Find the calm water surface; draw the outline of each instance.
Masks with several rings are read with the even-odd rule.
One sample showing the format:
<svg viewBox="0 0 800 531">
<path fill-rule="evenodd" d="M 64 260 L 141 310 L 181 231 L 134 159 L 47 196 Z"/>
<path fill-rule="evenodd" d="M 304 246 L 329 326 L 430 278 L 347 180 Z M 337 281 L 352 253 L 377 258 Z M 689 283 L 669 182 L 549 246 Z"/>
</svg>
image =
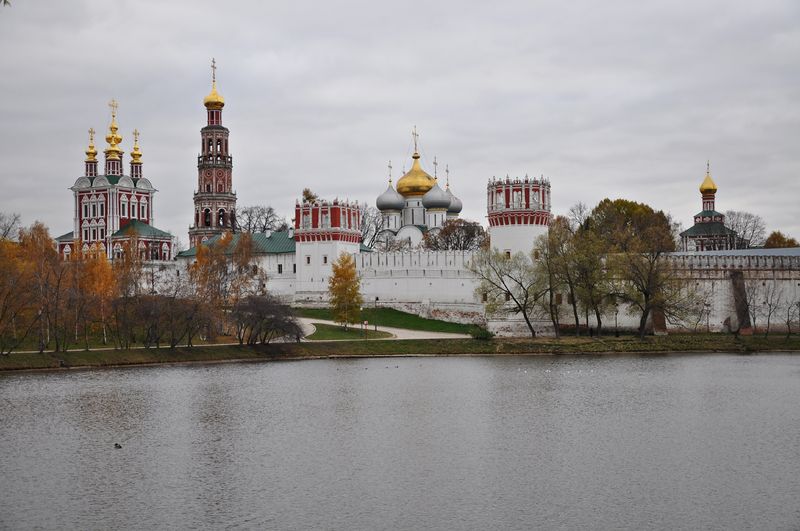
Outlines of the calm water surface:
<svg viewBox="0 0 800 531">
<path fill-rule="evenodd" d="M 776 355 L 755 356 L 580 357 L 381 359 L 169 367 L 0 375 L 0 528 L 88 529 L 215 528 L 306 529 L 650 529 L 800 529 L 800 356 Z"/>
</svg>

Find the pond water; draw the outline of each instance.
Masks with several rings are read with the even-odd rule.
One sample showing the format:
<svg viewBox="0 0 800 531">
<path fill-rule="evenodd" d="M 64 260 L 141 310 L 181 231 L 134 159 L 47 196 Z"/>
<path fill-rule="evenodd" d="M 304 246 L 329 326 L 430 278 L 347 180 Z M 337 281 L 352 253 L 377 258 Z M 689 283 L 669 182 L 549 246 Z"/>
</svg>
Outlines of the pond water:
<svg viewBox="0 0 800 531">
<path fill-rule="evenodd" d="M 591 357 L 428 358 L 376 359 L 158 367 L 0 375 L 0 528 L 88 529 L 213 528 L 306 529 L 654 529 L 798 529 L 800 521 L 800 355 L 771 354 L 755 356 L 718 355 Z"/>
</svg>

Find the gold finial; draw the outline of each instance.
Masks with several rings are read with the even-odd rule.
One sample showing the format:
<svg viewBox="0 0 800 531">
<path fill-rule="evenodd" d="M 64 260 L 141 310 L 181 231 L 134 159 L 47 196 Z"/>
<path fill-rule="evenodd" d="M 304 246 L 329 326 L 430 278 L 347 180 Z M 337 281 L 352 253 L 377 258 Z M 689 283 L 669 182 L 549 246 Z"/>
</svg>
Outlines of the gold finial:
<svg viewBox="0 0 800 531">
<path fill-rule="evenodd" d="M 95 162 L 97 161 L 96 157 L 97 153 L 94 143 L 94 135 L 95 131 L 92 127 L 88 130 L 89 136 L 89 144 L 87 149 L 85 153 L 87 154 L 86 162 Z"/>
<path fill-rule="evenodd" d="M 710 170 L 710 159 L 707 162 L 707 170 L 705 178 L 702 183 L 699 189 L 700 189 L 701 193 L 716 193 L 717 189 L 716 185 L 711 177 Z"/>
<path fill-rule="evenodd" d="M 211 66 L 212 70 L 212 86 L 211 91 L 204 99 L 204 104 L 208 109 L 221 110 L 224 106 L 224 98 L 217 92 L 216 83 L 216 70 L 217 68 L 215 59 L 212 58 Z"/>
<path fill-rule="evenodd" d="M 438 180 L 438 176 L 437 172 L 438 168 L 438 164 L 436 156 L 434 156 L 433 164 L 434 168 L 434 178 Z"/>
<path fill-rule="evenodd" d="M 111 122 L 109 126 L 109 131 L 105 138 L 105 139 L 109 146 L 105 151 L 107 158 L 114 160 L 118 160 L 123 152 L 118 146 L 122 140 L 122 136 L 117 133 L 119 128 L 116 120 L 116 116 L 118 107 L 118 103 L 114 98 L 108 104 L 111 109 Z"/>
<path fill-rule="evenodd" d="M 389 183 L 391 186 L 392 182 L 392 166 L 391 161 L 390 159 L 388 164 L 389 174 Z"/>
<path fill-rule="evenodd" d="M 142 155 L 138 142 L 139 137 L 140 133 L 139 133 L 138 129 L 134 129 L 132 133 L 134 138 L 134 144 L 133 148 L 131 152 L 132 163 L 141 163 L 141 159 Z"/>
</svg>

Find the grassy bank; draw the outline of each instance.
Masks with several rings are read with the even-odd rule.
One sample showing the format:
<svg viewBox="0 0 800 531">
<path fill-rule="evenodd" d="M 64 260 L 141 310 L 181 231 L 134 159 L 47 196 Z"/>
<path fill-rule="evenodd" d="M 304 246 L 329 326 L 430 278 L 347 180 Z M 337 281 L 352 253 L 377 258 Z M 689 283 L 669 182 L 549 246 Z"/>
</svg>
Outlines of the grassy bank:
<svg viewBox="0 0 800 531">
<path fill-rule="evenodd" d="M 13 354 L 0 357 L 0 370 L 39 369 L 66 367 L 95 367 L 144 364 L 241 360 L 275 360 L 338 357 L 429 355 L 449 356 L 458 355 L 596 354 L 666 352 L 719 352 L 800 351 L 800 336 L 795 335 L 788 339 L 783 336 L 737 338 L 731 335 L 702 334 L 696 335 L 681 334 L 640 339 L 634 337 L 593 339 L 588 338 L 536 339 L 499 339 L 488 341 L 469 339 L 374 341 L 355 340 L 265 345 L 253 347 L 225 346 L 198 346 L 193 348 L 116 350 L 34 354 Z"/>
<path fill-rule="evenodd" d="M 475 325 L 455 323 L 432 319 L 428 319 L 412 314 L 389 308 L 365 308 L 361 311 L 361 320 L 367 320 L 372 327 L 376 322 L 378 326 L 436 332 L 441 332 L 469 334 Z M 334 320 L 329 308 L 293 308 L 298 316 L 314 319 Z"/>
</svg>

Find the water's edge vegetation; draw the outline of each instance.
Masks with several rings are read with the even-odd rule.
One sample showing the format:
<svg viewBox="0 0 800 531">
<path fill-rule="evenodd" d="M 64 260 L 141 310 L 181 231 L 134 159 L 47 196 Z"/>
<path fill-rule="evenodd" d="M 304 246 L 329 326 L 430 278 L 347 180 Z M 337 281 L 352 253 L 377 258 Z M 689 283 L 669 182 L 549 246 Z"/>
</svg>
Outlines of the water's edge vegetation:
<svg viewBox="0 0 800 531">
<path fill-rule="evenodd" d="M 768 352 L 800 352 L 800 335 L 738 337 L 726 334 L 677 334 L 673 335 L 646 337 L 643 341 L 635 337 L 507 339 L 480 340 L 472 339 L 419 339 L 384 341 L 366 340 L 283 343 L 251 346 L 227 345 L 203 345 L 190 348 L 149 348 L 33 353 L 16 353 L 0 356 L 0 371 L 83 368 L 172 363 L 244 361 L 271 361 L 353 357 L 497 355 L 605 354 L 692 353 L 732 352 L 745 353 Z"/>
</svg>

